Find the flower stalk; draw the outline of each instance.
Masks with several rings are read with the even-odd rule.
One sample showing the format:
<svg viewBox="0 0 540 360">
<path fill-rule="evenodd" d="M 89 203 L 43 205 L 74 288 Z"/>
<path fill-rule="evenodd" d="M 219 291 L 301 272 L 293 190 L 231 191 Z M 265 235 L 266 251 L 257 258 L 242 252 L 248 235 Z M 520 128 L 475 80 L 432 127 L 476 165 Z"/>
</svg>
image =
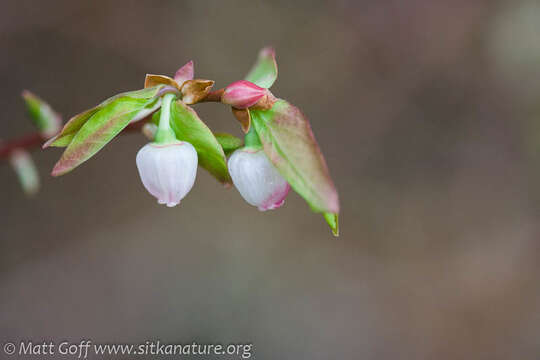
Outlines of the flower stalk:
<svg viewBox="0 0 540 360">
<path fill-rule="evenodd" d="M 170 110 L 172 101 L 175 99 L 175 95 L 170 93 L 164 95 L 162 100 L 161 111 L 158 129 L 155 138 L 155 142 L 159 144 L 163 144 L 172 143 L 177 141 L 175 134 L 170 125 Z"/>
</svg>

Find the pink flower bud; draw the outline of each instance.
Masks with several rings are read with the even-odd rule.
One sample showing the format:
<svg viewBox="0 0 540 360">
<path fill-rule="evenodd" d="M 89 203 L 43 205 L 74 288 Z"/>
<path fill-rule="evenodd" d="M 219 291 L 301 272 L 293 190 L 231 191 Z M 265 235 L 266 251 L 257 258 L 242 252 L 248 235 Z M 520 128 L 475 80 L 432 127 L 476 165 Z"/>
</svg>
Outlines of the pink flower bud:
<svg viewBox="0 0 540 360">
<path fill-rule="evenodd" d="M 228 104 L 234 107 L 239 109 L 243 109 L 248 108 L 256 104 L 263 96 L 267 94 L 267 89 L 258 86 L 248 81 L 240 80 L 233 83 L 226 87 L 221 100 L 223 103 Z"/>
<path fill-rule="evenodd" d="M 140 177 L 145 187 L 152 195 L 158 199 L 158 203 L 165 204 L 170 207 L 177 205 L 186 195 L 191 189 L 194 183 L 196 175 L 198 159 L 196 151 L 190 143 L 186 142 L 175 142 L 177 143 L 164 144 L 149 143 L 139 150 L 136 157 L 136 162 Z"/>
<path fill-rule="evenodd" d="M 271 163 L 263 151 L 251 148 L 244 148 L 235 151 L 229 159 L 228 164 L 229 171 L 234 184 L 244 199 L 250 204 L 258 207 L 259 211 L 264 211 L 278 208 L 283 205 L 285 198 L 290 190 L 290 186 L 287 181 L 283 178 Z"/>
</svg>

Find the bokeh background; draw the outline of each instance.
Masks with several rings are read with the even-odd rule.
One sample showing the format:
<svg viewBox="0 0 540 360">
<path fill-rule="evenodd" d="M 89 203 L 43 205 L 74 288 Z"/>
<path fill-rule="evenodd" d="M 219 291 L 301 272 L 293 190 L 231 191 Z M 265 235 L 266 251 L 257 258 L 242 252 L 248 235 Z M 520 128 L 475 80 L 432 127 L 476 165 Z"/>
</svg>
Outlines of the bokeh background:
<svg viewBox="0 0 540 360">
<path fill-rule="evenodd" d="M 33 131 L 19 94 L 25 87 L 42 96 L 67 118 L 116 93 L 141 88 L 146 73 L 170 74 L 193 58 L 198 77 L 214 79 L 218 88 L 243 77 L 264 45 L 275 46 L 280 74 L 272 92 L 300 107 L 310 119 L 341 196 L 341 237 L 333 238 L 321 216 L 313 213 L 298 195 L 291 193 L 282 209 L 262 214 L 244 202 L 235 189 L 225 190 L 202 169 L 191 193 L 174 210 L 158 205 L 140 183 L 135 164 L 136 151 L 147 141 L 138 134 L 119 137 L 77 170 L 58 179 L 47 176 L 62 150 L 35 151 L 34 156 L 42 176 L 42 192 L 30 199 L 25 197 L 10 166 L 0 163 L 0 341 L 90 339 L 96 343 L 140 343 L 154 339 L 172 343 L 254 343 L 254 359 L 539 359 L 540 343 L 540 3 L 535 0 L 492 1 L 488 0 L 230 1 L 2 1 L 0 20 L 1 138 L 8 139 Z M 213 130 L 242 134 L 228 108 L 215 104 L 196 105 L 196 109 Z"/>
</svg>

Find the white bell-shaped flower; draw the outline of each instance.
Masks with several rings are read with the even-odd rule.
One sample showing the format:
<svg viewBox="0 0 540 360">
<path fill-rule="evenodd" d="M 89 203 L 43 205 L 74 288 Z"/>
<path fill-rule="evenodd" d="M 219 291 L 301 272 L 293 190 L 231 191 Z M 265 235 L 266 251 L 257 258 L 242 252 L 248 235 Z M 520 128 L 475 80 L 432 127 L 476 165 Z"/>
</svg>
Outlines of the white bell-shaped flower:
<svg viewBox="0 0 540 360">
<path fill-rule="evenodd" d="M 248 147 L 236 150 L 228 160 L 228 166 L 231 177 L 235 186 L 246 201 L 253 206 L 257 206 L 260 211 L 264 211 L 278 208 L 282 205 L 290 189 L 290 185 L 279 173 L 266 156 L 263 150 Z"/>
<path fill-rule="evenodd" d="M 182 200 L 191 189 L 194 183 L 197 171 L 198 157 L 195 149 L 189 142 L 175 142 L 165 144 L 149 143 L 139 150 L 136 157 L 136 162 L 141 179 L 145 187 L 153 196 L 157 198 L 160 204 L 165 204 L 170 207 L 177 205 Z"/>
</svg>

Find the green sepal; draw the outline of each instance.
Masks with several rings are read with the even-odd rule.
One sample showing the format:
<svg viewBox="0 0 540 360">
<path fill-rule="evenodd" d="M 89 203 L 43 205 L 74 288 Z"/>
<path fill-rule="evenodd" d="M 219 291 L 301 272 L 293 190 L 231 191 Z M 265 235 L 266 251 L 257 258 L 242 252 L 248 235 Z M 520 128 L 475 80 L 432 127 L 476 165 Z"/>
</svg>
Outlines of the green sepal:
<svg viewBox="0 0 540 360">
<path fill-rule="evenodd" d="M 228 156 L 236 150 L 242 147 L 243 147 L 244 143 L 243 140 L 233 135 L 226 133 L 214 133 L 214 135 L 221 146 L 226 156 Z"/>
<path fill-rule="evenodd" d="M 63 127 L 70 132 L 59 137 L 60 141 L 66 141 L 66 136 L 72 138 L 62 156 L 53 169 L 52 175 L 57 176 L 65 174 L 90 158 L 95 154 L 117 135 L 132 121 L 138 121 L 160 108 L 161 99 L 156 95 L 160 94 L 159 89 L 145 90 L 123 94 L 110 99 L 100 105 L 95 109 L 90 110 L 82 114 L 92 113 L 88 115 L 81 116 L 78 120 L 66 125 L 73 125 L 69 127 Z"/>
<path fill-rule="evenodd" d="M 323 215 L 326 221 L 330 227 L 334 236 L 338 237 L 339 235 L 339 215 L 336 213 L 332 213 L 324 212 Z"/>
<path fill-rule="evenodd" d="M 225 153 L 220 143 L 205 123 L 201 120 L 193 109 L 180 100 L 171 103 L 170 124 L 178 140 L 188 142 L 193 145 L 197 152 L 199 164 L 208 171 L 219 181 L 224 184 L 228 184 L 233 183 L 228 171 Z M 152 122 L 158 123 L 161 109 L 153 115 Z"/>
<path fill-rule="evenodd" d="M 159 96 L 168 91 L 168 90 L 173 91 L 164 85 L 159 85 L 154 87 L 118 94 L 104 101 L 98 105 L 79 114 L 73 117 L 65 124 L 60 133 L 46 142 L 43 147 L 45 148 L 50 146 L 59 147 L 67 147 L 71 142 L 76 134 L 91 117 L 106 106 L 119 99 L 150 100 Z"/>
<path fill-rule="evenodd" d="M 29 115 L 31 119 L 45 138 L 46 137 L 53 136 L 60 130 L 61 122 L 61 117 L 44 101 L 29 91 L 25 89 L 22 94 Z"/>
<path fill-rule="evenodd" d="M 295 191 L 303 197 L 315 212 L 339 214 L 339 204 L 338 195 L 331 178 L 325 160 L 315 139 L 309 123 L 300 110 L 284 100 L 277 100 L 270 110 L 250 109 L 252 123 L 258 135 L 266 154 L 274 165 Z M 337 216 L 332 220 L 336 224 L 330 226 L 337 231 Z M 324 216 L 328 220 L 329 216 Z"/>
<path fill-rule="evenodd" d="M 245 78 L 245 80 L 249 81 L 263 88 L 270 88 L 277 78 L 278 72 L 274 49 L 270 47 L 267 47 L 262 49 L 259 53 L 258 58 L 256 62 L 248 74 Z"/>
</svg>

